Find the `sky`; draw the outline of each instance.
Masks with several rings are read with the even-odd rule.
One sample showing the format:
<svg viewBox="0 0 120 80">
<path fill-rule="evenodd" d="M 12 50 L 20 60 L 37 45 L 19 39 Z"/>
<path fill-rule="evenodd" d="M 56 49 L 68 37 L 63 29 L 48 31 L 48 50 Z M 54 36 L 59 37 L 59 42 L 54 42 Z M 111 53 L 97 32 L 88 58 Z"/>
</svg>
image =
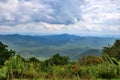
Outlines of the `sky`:
<svg viewBox="0 0 120 80">
<path fill-rule="evenodd" d="M 104 35 L 110 36 L 114 36 L 119 35 L 120 37 L 120 0 L 0 0 L 0 34 L 18 34 L 37 35 L 44 35 L 59 34 L 63 34 L 65 33 L 78 35 L 93 36 L 106 36 Z"/>
</svg>

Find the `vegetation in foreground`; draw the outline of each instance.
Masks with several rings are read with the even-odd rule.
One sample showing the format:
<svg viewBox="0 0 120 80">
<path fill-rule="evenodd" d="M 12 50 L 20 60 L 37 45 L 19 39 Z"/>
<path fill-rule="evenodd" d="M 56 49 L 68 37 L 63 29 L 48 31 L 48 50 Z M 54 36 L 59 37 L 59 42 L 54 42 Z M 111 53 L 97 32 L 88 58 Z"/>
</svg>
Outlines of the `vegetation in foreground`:
<svg viewBox="0 0 120 80">
<path fill-rule="evenodd" d="M 99 56 L 86 56 L 79 59 L 75 62 L 71 62 L 68 56 L 61 56 L 58 54 L 54 55 L 50 58 L 44 61 L 41 61 L 34 57 L 28 58 L 30 59 L 25 59 L 19 55 L 15 55 L 15 51 L 11 50 L 8 50 L 6 45 L 0 42 L 0 80 L 79 80 L 83 79 L 87 80 L 94 79 L 120 79 L 120 40 L 116 40 L 113 46 L 104 47 L 102 56 L 98 57 Z"/>
</svg>

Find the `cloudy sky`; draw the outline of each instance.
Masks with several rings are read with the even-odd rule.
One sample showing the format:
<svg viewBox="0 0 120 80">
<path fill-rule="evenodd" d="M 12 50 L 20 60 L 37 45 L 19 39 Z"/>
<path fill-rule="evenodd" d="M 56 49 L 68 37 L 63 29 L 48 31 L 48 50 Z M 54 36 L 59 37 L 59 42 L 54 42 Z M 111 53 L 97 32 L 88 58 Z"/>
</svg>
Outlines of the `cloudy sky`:
<svg viewBox="0 0 120 80">
<path fill-rule="evenodd" d="M 120 0 L 0 0 L 0 34 L 23 34 L 38 35 L 57 34 L 61 34 L 66 33 L 80 35 L 93 36 L 97 36 L 112 35 L 112 36 L 116 35 L 120 35 Z"/>
</svg>

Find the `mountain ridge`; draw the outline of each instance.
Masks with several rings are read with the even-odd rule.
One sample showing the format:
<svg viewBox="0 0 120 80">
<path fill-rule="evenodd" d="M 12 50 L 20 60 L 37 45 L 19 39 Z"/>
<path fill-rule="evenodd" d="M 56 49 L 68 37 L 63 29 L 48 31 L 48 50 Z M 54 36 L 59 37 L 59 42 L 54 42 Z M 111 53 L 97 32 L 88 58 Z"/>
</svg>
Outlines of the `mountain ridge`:
<svg viewBox="0 0 120 80">
<path fill-rule="evenodd" d="M 5 43 L 6 44 L 11 48 L 13 49 L 18 53 L 24 55 L 22 56 L 27 55 L 31 55 L 35 56 L 48 57 L 54 54 L 59 53 L 63 55 L 68 56 L 73 59 L 77 57 L 75 56 L 79 56 L 82 53 L 90 49 L 96 49 L 101 50 L 103 47 L 108 45 L 108 44 L 112 45 L 116 38 L 114 37 L 86 37 L 66 34 L 54 35 L 50 35 L 34 36 L 26 35 L 15 34 L 11 35 L 0 35 L 0 41 Z"/>
</svg>

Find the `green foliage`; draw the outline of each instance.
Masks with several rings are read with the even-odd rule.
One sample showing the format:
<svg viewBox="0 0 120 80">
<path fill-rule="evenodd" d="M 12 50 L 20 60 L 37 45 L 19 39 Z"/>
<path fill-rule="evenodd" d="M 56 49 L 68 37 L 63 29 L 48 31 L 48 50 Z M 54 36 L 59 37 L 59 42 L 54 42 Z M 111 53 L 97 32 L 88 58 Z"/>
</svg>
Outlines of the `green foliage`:
<svg viewBox="0 0 120 80">
<path fill-rule="evenodd" d="M 69 57 L 63 56 L 58 55 L 60 54 L 57 54 L 53 55 L 51 59 L 50 58 L 51 64 L 56 65 L 64 65 L 69 63 Z"/>
<path fill-rule="evenodd" d="M 21 80 L 25 79 L 32 80 L 82 80 L 80 79 L 85 80 L 108 79 L 120 79 L 120 62 L 118 58 L 116 57 L 114 57 L 106 53 L 100 57 L 94 56 L 89 56 L 83 57 L 76 62 L 71 62 L 69 61 L 69 57 L 65 56 L 61 56 L 58 54 L 54 55 L 50 58 L 44 61 L 39 61 L 37 58 L 33 57 L 26 59 L 25 59 L 19 55 L 13 56 L 12 56 L 7 60 L 5 60 L 4 65 L 5 66 L 1 66 L 0 71 L 0 80 L 16 80 L 16 78 Z M 113 45 L 117 48 L 119 47 L 119 41 L 115 41 L 117 42 Z M 109 50 L 108 51 L 109 53 Z"/>
<path fill-rule="evenodd" d="M 28 61 L 36 63 L 40 63 L 39 59 L 36 58 L 36 57 L 32 57 L 28 59 L 30 60 Z"/>
<path fill-rule="evenodd" d="M 25 62 L 25 59 L 23 57 L 18 54 L 17 53 L 16 58 L 17 58 Z"/>
<path fill-rule="evenodd" d="M 35 78 L 37 74 L 36 68 L 35 68 L 33 63 L 32 62 L 28 64 L 27 63 L 25 70 L 26 70 L 25 74 L 27 78 Z"/>
<path fill-rule="evenodd" d="M 120 74 L 120 68 L 119 61 L 116 59 L 112 57 L 112 58 L 108 55 L 106 54 L 102 56 L 103 62 L 101 66 L 100 64 L 101 68 L 100 66 L 101 69 L 99 73 L 98 77 L 103 78 L 111 79 L 112 78 L 120 78 L 120 77 L 118 77 Z"/>
<path fill-rule="evenodd" d="M 106 56 L 102 57 L 106 59 L 103 59 L 103 63 L 94 65 L 89 64 L 85 65 L 81 65 L 80 63 L 70 63 L 63 65 L 59 64 L 61 65 L 52 65 L 52 66 L 50 65 L 45 67 L 46 71 L 45 70 L 41 70 L 43 69 L 41 65 L 45 63 L 43 62 L 41 62 L 37 64 L 36 62 L 22 61 L 22 59 L 20 57 L 16 56 L 17 57 L 12 57 L 7 61 L 6 61 L 4 66 L 1 68 L 0 69 L 0 74 L 1 72 L 0 77 L 2 79 L 6 78 L 8 79 L 19 78 L 23 79 L 24 78 L 28 78 L 28 80 L 33 79 L 37 80 L 41 79 L 45 80 L 49 79 L 54 80 L 66 80 L 73 79 L 71 80 L 88 79 L 86 80 L 93 79 L 116 79 L 120 78 L 119 75 L 120 77 L 120 62 L 119 62 L 115 59 L 113 57 L 113 59 L 108 56 Z M 114 64 L 114 60 L 115 62 L 119 65 Z"/>
<path fill-rule="evenodd" d="M 15 55 L 15 51 L 11 50 L 8 50 L 7 47 L 9 47 L 1 42 L 0 43 L 0 65 L 4 65 L 4 62 L 10 58 L 10 57 Z"/>
<path fill-rule="evenodd" d="M 54 55 L 49 59 L 44 61 L 44 65 L 47 66 L 62 65 L 65 65 L 69 63 L 69 57 L 65 56 L 61 56 L 58 54 L 56 54 Z"/>
<path fill-rule="evenodd" d="M 7 61 L 5 63 L 6 68 L 7 66 L 7 72 L 6 77 L 9 78 L 18 77 L 22 77 L 24 73 L 25 69 L 24 68 L 24 63 L 20 57 L 14 56 L 16 57 L 12 57 Z"/>
<path fill-rule="evenodd" d="M 3 78 L 11 79 L 16 78 L 33 78 L 37 77 L 37 72 L 40 72 L 40 64 L 36 62 L 23 61 L 23 58 L 21 56 L 17 55 L 13 57 L 10 57 L 8 61 L 5 61 L 5 65 L 1 68 L 0 69 L 0 77 Z"/>
<path fill-rule="evenodd" d="M 103 55 L 106 54 L 107 54 L 111 57 L 113 57 L 119 60 L 120 60 L 120 40 L 116 40 L 114 44 L 114 45 L 106 47 L 104 47 L 103 51 Z"/>
<path fill-rule="evenodd" d="M 5 80 L 6 79 L 7 67 L 3 66 L 5 67 L 0 68 L 0 80 Z"/>
<path fill-rule="evenodd" d="M 83 65 L 92 65 L 101 64 L 102 63 L 102 59 L 100 57 L 96 56 L 85 56 L 80 59 L 79 60 L 80 64 Z"/>
<path fill-rule="evenodd" d="M 116 65 L 108 64 L 103 64 L 105 65 L 101 65 L 100 69 L 101 67 L 101 69 L 98 74 L 99 79 L 100 78 L 113 79 L 117 78 L 118 74 L 117 73 L 117 66 Z"/>
</svg>

